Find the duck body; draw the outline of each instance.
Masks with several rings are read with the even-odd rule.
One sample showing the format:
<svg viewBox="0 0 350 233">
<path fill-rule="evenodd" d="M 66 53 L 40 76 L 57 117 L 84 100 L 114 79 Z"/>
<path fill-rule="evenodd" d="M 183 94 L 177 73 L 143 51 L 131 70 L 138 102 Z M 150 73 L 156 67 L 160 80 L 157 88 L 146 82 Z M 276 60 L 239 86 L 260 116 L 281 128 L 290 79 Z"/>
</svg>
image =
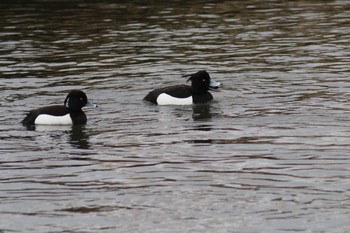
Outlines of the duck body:
<svg viewBox="0 0 350 233">
<path fill-rule="evenodd" d="M 191 88 L 191 86 L 185 85 L 175 85 L 177 86 L 173 86 L 156 89 L 150 92 L 144 99 L 145 100 L 155 104 L 162 105 L 188 105 L 200 103 L 204 103 L 212 100 L 213 96 L 208 92 L 201 94 L 194 94 Z"/>
<path fill-rule="evenodd" d="M 205 71 L 201 71 L 190 75 L 185 76 L 190 78 L 186 81 L 192 81 L 191 86 L 187 85 L 178 85 L 161 88 L 156 89 L 147 94 L 143 99 L 154 104 L 163 105 L 188 105 L 200 103 L 205 103 L 213 100 L 213 96 L 208 91 L 210 87 L 221 87 L 221 84 L 210 80 L 209 74 Z"/>
<path fill-rule="evenodd" d="M 74 112 L 70 111 L 67 107 L 59 105 L 49 106 L 43 107 L 36 109 L 30 111 L 22 122 L 24 124 L 50 125 L 64 125 L 81 124 L 85 124 L 87 121 L 87 117 L 83 111 L 78 111 Z"/>
<path fill-rule="evenodd" d="M 38 108 L 30 111 L 29 112 L 26 117 L 22 120 L 22 124 L 29 125 L 73 125 L 85 124 L 87 122 L 87 118 L 85 114 L 82 110 L 82 107 L 97 107 L 89 102 L 88 101 L 85 93 L 79 90 L 72 90 L 67 96 L 64 102 L 64 105 L 55 105 Z"/>
</svg>

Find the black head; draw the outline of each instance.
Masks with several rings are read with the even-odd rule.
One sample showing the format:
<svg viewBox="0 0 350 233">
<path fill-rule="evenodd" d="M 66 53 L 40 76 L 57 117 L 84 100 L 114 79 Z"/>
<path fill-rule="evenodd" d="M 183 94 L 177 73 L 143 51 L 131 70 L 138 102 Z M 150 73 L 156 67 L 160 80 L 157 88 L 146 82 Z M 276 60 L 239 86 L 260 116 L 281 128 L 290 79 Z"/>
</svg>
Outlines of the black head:
<svg viewBox="0 0 350 233">
<path fill-rule="evenodd" d="M 70 91 L 66 98 L 63 104 L 71 110 L 76 111 L 80 111 L 82 107 L 91 105 L 88 101 L 86 94 L 83 91 L 79 90 L 74 90 Z"/>
<path fill-rule="evenodd" d="M 186 75 L 190 77 L 189 78 L 187 81 L 191 81 L 191 88 L 194 94 L 202 94 L 206 93 L 209 89 L 210 85 L 210 77 L 208 73 L 206 71 L 202 70 L 203 71 L 197 71 L 199 72 L 190 75 Z"/>
</svg>

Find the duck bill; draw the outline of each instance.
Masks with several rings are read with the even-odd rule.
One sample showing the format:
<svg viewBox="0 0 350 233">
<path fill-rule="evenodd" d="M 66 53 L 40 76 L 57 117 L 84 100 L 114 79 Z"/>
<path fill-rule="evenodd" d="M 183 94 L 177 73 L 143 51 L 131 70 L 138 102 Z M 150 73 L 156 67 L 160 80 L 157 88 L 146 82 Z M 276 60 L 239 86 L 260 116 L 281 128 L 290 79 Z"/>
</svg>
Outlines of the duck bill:
<svg viewBox="0 0 350 233">
<path fill-rule="evenodd" d="M 85 104 L 84 108 L 95 108 L 98 106 L 95 104 L 91 103 L 88 101 L 86 105 Z"/>
<path fill-rule="evenodd" d="M 222 83 L 212 80 L 210 80 L 210 82 L 209 87 L 213 89 L 221 88 L 223 86 Z"/>
</svg>

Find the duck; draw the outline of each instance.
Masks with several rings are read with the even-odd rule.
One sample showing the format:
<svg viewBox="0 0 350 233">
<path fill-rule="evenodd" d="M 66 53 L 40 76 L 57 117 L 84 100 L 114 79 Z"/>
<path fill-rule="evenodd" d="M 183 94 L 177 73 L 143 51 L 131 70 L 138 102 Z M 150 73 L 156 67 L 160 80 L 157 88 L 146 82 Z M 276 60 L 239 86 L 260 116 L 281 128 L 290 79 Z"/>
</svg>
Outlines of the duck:
<svg viewBox="0 0 350 233">
<path fill-rule="evenodd" d="M 160 88 L 154 90 L 150 92 L 145 96 L 143 100 L 154 104 L 161 105 L 189 105 L 201 103 L 205 103 L 213 100 L 213 96 L 209 91 L 209 89 L 216 89 L 222 87 L 222 83 L 211 80 L 210 76 L 207 71 L 202 70 L 195 73 L 182 76 L 188 78 L 187 82 L 191 81 L 191 86 L 187 85 L 177 85 Z"/>
<path fill-rule="evenodd" d="M 26 116 L 21 123 L 25 125 L 79 125 L 86 124 L 87 118 L 85 114 L 82 110 L 83 107 L 89 107 L 94 108 L 98 105 L 93 104 L 88 101 L 87 96 L 83 91 L 79 90 L 71 90 L 66 97 L 63 105 L 57 105 L 47 106 L 35 109 L 29 111 Z"/>
</svg>

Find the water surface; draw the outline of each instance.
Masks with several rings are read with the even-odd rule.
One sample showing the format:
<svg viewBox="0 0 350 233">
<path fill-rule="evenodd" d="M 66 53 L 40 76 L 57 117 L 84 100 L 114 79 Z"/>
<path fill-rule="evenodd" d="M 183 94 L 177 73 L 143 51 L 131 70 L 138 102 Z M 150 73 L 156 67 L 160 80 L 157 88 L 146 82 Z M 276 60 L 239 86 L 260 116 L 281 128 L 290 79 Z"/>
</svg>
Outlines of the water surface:
<svg viewBox="0 0 350 233">
<path fill-rule="evenodd" d="M 178 1 L 169 2 L 159 1 L 14 1 L 1 1 L 0 6 L 0 171 L 0 232 L 244 232 L 350 232 L 350 200 L 350 145 L 349 110 L 350 77 L 349 23 L 350 5 L 347 0 L 322 1 L 318 0 L 290 1 L 275 0 L 263 1 L 210 1 L 206 0 Z M 186 83 L 181 76 L 206 69 L 212 78 L 223 83 L 225 88 L 213 93 L 215 100 L 208 104 L 189 106 L 156 106 L 143 102 L 142 98 L 155 87 Z M 27 110 L 41 106 L 61 103 L 70 89 L 83 89 L 91 101 L 99 105 L 99 109 L 85 109 L 89 120 L 85 126 L 63 127 L 24 127 L 19 123 Z"/>
</svg>

